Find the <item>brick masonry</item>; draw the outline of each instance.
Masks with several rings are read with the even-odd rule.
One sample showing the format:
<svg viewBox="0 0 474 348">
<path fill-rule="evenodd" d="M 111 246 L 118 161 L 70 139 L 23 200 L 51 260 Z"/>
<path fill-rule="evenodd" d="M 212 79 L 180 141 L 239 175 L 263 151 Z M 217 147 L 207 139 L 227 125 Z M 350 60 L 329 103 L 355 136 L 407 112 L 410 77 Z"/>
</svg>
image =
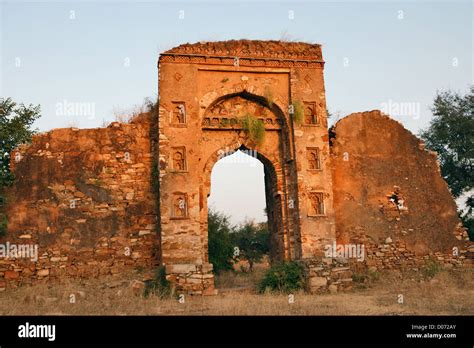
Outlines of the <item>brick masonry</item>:
<svg viewBox="0 0 474 348">
<path fill-rule="evenodd" d="M 150 115 L 142 115 L 136 123 L 124 124 L 115 122 L 106 128 L 90 129 L 57 129 L 34 137 L 32 143 L 17 150 L 21 155 L 21 160 L 12 163 L 12 169 L 16 176 L 15 184 L 7 193 L 6 211 L 9 221 L 8 235 L 0 240 L 1 244 L 37 244 L 39 256 L 37 263 L 25 258 L 0 258 L 0 288 L 5 288 L 7 282 L 12 286 L 40 281 L 53 280 L 63 277 L 88 277 L 106 274 L 118 274 L 137 267 L 153 267 L 159 263 L 160 245 L 156 227 L 157 223 L 155 201 L 151 188 L 151 166 L 153 158 L 150 145 Z M 15 151 L 12 158 L 19 158 Z"/>
</svg>

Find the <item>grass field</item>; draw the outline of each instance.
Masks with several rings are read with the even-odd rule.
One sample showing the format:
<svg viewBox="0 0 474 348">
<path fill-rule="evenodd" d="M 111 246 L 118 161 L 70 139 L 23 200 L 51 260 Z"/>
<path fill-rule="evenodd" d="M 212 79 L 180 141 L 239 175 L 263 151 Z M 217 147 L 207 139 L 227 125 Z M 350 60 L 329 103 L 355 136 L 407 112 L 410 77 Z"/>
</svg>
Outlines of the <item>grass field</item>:
<svg viewBox="0 0 474 348">
<path fill-rule="evenodd" d="M 253 290 L 263 271 L 258 269 L 252 273 L 226 273 L 216 278 L 216 285 L 220 290 L 217 296 L 186 296 L 182 304 L 176 298 L 160 299 L 155 296 L 143 297 L 141 289 L 134 286 L 134 280 L 139 278 L 120 279 L 108 277 L 90 280 L 85 283 L 78 280 L 52 286 L 43 285 L 27 286 L 0 292 L 0 315 L 474 315 L 474 307 L 473 270 L 441 271 L 429 280 L 405 278 L 401 280 L 399 272 L 382 273 L 375 279 L 361 283 L 356 283 L 352 292 L 320 295 L 313 295 L 302 293 L 294 293 L 294 303 L 289 303 L 288 294 L 258 294 Z M 401 294 L 404 302 L 399 304 Z M 71 303 L 72 297 L 76 302 Z"/>
</svg>

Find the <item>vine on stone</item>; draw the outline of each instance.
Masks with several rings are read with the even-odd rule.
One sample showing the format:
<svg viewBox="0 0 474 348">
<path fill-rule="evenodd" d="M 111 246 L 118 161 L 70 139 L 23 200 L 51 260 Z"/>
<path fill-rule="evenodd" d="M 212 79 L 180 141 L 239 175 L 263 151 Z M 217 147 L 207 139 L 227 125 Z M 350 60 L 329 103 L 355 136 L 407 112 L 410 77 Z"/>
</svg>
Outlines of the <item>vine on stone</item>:
<svg viewBox="0 0 474 348">
<path fill-rule="evenodd" d="M 254 143 L 257 147 L 262 144 L 265 138 L 265 128 L 264 123 L 260 120 L 254 115 L 250 114 L 247 114 L 241 118 L 240 122 L 250 141 Z"/>
</svg>

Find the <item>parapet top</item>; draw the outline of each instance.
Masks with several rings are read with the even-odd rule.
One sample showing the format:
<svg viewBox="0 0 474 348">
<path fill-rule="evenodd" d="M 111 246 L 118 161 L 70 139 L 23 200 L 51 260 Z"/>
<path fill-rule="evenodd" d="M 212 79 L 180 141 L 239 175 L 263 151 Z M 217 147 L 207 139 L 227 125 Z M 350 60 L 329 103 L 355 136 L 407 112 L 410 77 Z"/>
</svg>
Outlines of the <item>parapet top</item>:
<svg viewBox="0 0 474 348">
<path fill-rule="evenodd" d="M 250 40 L 228 40 L 230 41 L 202 42 L 192 44 L 186 43 L 164 52 L 162 55 L 201 55 L 206 56 L 250 58 L 272 58 L 294 60 L 299 60 L 322 61 L 322 53 L 320 44 L 313 44 L 302 42 L 272 41 Z"/>
</svg>

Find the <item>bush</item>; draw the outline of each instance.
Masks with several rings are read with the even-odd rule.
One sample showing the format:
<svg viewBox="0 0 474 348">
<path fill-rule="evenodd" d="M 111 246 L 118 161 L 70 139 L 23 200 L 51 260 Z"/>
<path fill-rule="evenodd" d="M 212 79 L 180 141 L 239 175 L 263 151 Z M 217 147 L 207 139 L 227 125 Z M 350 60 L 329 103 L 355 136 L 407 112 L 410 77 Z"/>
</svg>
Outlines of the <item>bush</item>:
<svg viewBox="0 0 474 348">
<path fill-rule="evenodd" d="M 368 278 L 367 274 L 359 273 L 355 273 L 353 274 L 352 275 L 352 279 L 354 283 L 364 283 L 366 282 Z"/>
<path fill-rule="evenodd" d="M 143 295 L 147 298 L 152 294 L 160 297 L 161 298 L 169 297 L 172 292 L 171 287 L 169 282 L 166 278 L 166 270 L 164 266 L 160 266 L 157 271 L 155 279 L 149 280 L 145 282 L 145 286 Z"/>
<path fill-rule="evenodd" d="M 208 219 L 208 240 L 209 262 L 213 264 L 213 272 L 216 274 L 223 270 L 233 270 L 233 256 L 234 250 L 230 235 L 231 229 L 229 218 L 221 213 L 209 210 Z"/>
<path fill-rule="evenodd" d="M 431 259 L 426 262 L 426 263 L 421 269 L 422 275 L 426 278 L 433 278 L 436 274 L 440 272 L 442 268 L 440 264 L 436 261 L 432 259 Z"/>
<path fill-rule="evenodd" d="M 6 235 L 8 223 L 8 220 L 6 215 L 2 213 L 0 213 L 0 237 Z"/>
<path fill-rule="evenodd" d="M 235 230 L 231 235 L 231 240 L 238 249 L 240 254 L 234 256 L 240 260 L 246 260 L 249 264 L 249 270 L 253 272 L 253 265 L 262 260 L 264 256 L 268 254 L 270 250 L 270 237 L 267 225 L 267 223 L 256 223 L 249 220 L 244 223 L 237 228 Z"/>
<path fill-rule="evenodd" d="M 369 280 L 373 282 L 377 281 L 379 280 L 381 276 L 379 272 L 375 270 L 369 270 L 368 274 L 369 276 Z"/>
<path fill-rule="evenodd" d="M 275 292 L 290 293 L 304 288 L 305 281 L 304 280 L 304 270 L 303 266 L 295 262 L 283 262 L 285 263 L 274 264 L 265 274 L 259 285 L 259 292 L 263 293 L 268 290 Z"/>
</svg>

